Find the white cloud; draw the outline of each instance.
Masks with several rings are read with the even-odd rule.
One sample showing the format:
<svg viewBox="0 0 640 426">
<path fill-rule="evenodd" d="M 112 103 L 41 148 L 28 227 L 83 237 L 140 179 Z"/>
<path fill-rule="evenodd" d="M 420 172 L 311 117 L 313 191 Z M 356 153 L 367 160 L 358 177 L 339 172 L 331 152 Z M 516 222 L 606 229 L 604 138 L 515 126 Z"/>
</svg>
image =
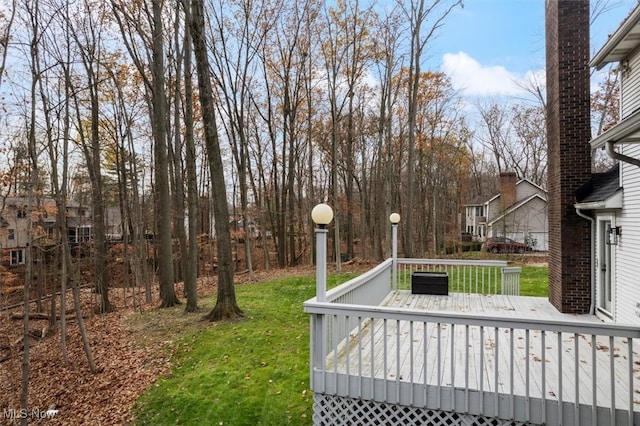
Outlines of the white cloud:
<svg viewBox="0 0 640 426">
<path fill-rule="evenodd" d="M 502 66 L 484 66 L 464 52 L 459 52 L 455 54 L 448 53 L 444 55 L 441 70 L 450 77 L 454 88 L 467 96 L 514 96 L 528 93 L 523 87 L 528 87 L 533 83 L 544 86 L 544 70 L 530 71 L 523 75 L 511 72 Z"/>
</svg>

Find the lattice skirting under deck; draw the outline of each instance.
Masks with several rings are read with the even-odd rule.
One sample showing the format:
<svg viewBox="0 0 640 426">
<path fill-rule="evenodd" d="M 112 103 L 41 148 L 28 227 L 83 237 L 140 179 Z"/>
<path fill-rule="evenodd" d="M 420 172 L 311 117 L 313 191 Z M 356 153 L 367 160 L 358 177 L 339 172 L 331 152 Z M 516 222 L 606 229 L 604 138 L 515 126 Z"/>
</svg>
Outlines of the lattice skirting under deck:
<svg viewBox="0 0 640 426">
<path fill-rule="evenodd" d="M 520 422 L 470 415 L 462 413 L 450 412 L 384 403 L 374 401 L 357 399 L 314 393 L 313 422 L 315 426 L 326 425 L 324 426 L 383 425 L 421 426 L 428 425 L 491 426 L 527 426 L 528 424 Z"/>
</svg>

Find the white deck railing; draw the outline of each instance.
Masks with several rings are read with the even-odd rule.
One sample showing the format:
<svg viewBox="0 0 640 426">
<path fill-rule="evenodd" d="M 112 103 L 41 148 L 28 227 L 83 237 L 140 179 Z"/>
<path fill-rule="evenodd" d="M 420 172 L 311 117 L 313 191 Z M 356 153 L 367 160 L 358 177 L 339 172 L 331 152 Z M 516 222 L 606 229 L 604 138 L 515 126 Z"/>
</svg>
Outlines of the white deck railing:
<svg viewBox="0 0 640 426">
<path fill-rule="evenodd" d="M 427 312 L 420 310 L 378 306 L 393 287 L 392 261 L 386 261 L 371 271 L 330 291 L 325 302 L 310 300 L 305 303 L 305 311 L 311 314 L 311 385 L 313 392 L 436 410 L 451 411 L 530 423 L 553 425 L 572 424 L 576 425 L 591 424 L 627 425 L 640 424 L 635 381 L 640 363 L 640 330 L 636 327 L 612 324 L 533 320 L 446 312 Z M 450 284 L 455 281 L 473 289 L 491 288 L 490 292 L 502 287 L 502 265 L 483 265 L 482 268 L 498 268 L 499 272 L 479 270 L 469 264 L 450 271 Z M 417 267 L 432 267 L 431 261 L 398 260 L 397 287 L 406 289 L 406 277 Z M 473 277 L 483 277 L 485 283 L 474 281 Z"/>
<path fill-rule="evenodd" d="M 481 294 L 519 294 L 519 285 L 520 267 L 508 267 L 506 261 L 471 260 L 449 259 L 398 259 L 398 282 L 397 289 L 410 290 L 411 274 L 416 271 L 438 271 L 447 272 L 449 279 L 449 292 L 455 292 Z M 503 283 L 510 283 L 503 287 Z"/>
<path fill-rule="evenodd" d="M 449 290 L 453 292 L 488 294 L 501 294 L 502 280 L 506 275 L 511 284 L 508 288 L 519 288 L 519 280 L 520 268 L 509 268 L 506 261 L 457 260 L 441 259 L 398 259 L 395 266 L 392 258 L 388 259 L 381 264 L 359 276 L 352 279 L 327 292 L 325 297 L 326 303 L 343 304 L 353 304 L 369 306 L 379 306 L 393 289 L 410 290 L 411 273 L 418 271 L 443 271 L 449 274 Z M 347 324 L 339 323 L 333 323 L 326 326 L 325 335 L 327 347 L 333 339 L 343 340 L 353 328 Z M 394 266 L 397 268 L 396 279 L 393 278 Z"/>
</svg>

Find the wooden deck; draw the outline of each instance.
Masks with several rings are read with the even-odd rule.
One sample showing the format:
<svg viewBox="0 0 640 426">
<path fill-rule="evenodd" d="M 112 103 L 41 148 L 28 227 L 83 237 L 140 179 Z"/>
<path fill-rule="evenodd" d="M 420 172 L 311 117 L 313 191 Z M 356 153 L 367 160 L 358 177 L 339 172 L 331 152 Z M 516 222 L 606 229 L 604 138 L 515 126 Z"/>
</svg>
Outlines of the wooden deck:
<svg viewBox="0 0 640 426">
<path fill-rule="evenodd" d="M 517 325 L 510 327 L 469 326 L 438 321 L 398 321 L 393 319 L 363 318 L 349 323 L 349 342 L 343 342 L 326 357 L 326 371 L 369 378 L 424 384 L 425 388 L 446 387 L 453 389 L 479 393 L 482 406 L 484 394 L 491 404 L 500 404 L 499 395 L 505 395 L 532 401 L 544 411 L 546 404 L 554 403 L 560 407 L 573 406 L 578 420 L 582 411 L 591 410 L 597 418 L 596 407 L 612 407 L 626 411 L 631 404 L 635 412 L 640 411 L 640 373 L 639 342 L 635 341 L 629 346 L 626 339 L 603 336 L 587 336 L 569 331 L 565 332 L 519 329 Z M 588 315 L 569 315 L 560 313 L 544 298 L 453 293 L 448 296 L 413 295 L 408 291 L 394 291 L 385 299 L 383 306 L 425 311 L 425 317 L 430 312 L 458 312 L 493 318 L 551 321 L 578 321 L 582 323 L 602 323 L 596 317 Z"/>
<path fill-rule="evenodd" d="M 602 321 L 592 315 L 578 315 L 561 313 L 551 304 L 547 298 L 522 296 L 502 295 L 488 295 L 461 293 L 451 293 L 447 296 L 421 295 L 415 295 L 408 291 L 396 291 L 389 294 L 382 305 L 392 307 L 413 308 L 428 311 L 447 311 L 489 315 L 493 317 L 498 316 L 507 318 L 512 317 L 525 317 L 531 319 L 537 318 L 547 320 L 552 319 L 599 323 Z"/>
</svg>

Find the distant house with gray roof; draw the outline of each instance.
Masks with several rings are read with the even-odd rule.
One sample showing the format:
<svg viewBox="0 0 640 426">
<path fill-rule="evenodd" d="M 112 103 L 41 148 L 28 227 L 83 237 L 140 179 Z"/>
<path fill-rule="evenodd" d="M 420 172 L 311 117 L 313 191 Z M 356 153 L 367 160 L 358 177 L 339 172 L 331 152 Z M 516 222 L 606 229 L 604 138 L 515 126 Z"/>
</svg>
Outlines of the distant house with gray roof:
<svg viewBox="0 0 640 426">
<path fill-rule="evenodd" d="M 517 180 L 517 176 L 513 171 L 500 174 L 500 192 L 494 195 L 477 197 L 465 205 L 465 231 L 470 234 L 475 241 L 484 241 L 488 237 L 504 236 L 519 242 L 527 243 L 535 250 L 544 251 L 548 250 L 548 230 L 547 193 L 543 188 L 527 179 Z"/>
</svg>

